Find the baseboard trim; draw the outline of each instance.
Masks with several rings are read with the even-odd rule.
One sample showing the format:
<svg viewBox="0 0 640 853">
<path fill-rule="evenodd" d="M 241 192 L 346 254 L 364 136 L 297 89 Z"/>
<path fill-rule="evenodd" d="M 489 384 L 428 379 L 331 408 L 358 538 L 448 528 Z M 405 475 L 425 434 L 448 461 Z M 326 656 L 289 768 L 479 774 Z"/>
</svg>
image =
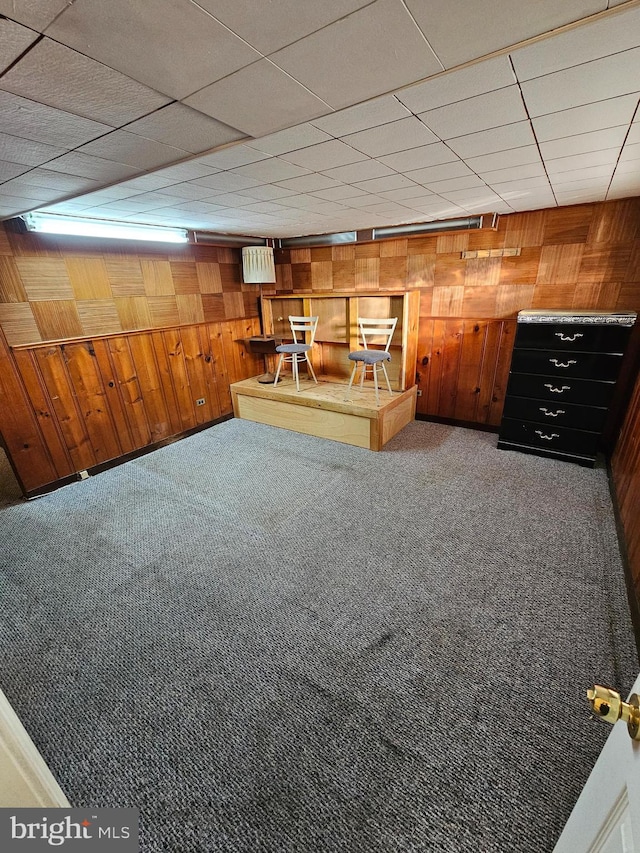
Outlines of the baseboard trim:
<svg viewBox="0 0 640 853">
<path fill-rule="evenodd" d="M 164 447 L 223 422 L 233 418 L 233 413 L 229 413 L 220 417 L 148 445 L 86 469 L 90 477 Z M 57 480 L 32 490 L 25 492 L 25 497 L 30 500 L 50 493 L 64 486 L 77 482 L 81 479 L 80 474 L 74 474 Z"/>
<path fill-rule="evenodd" d="M 438 423 L 472 429 L 480 431 L 495 433 L 499 433 L 499 426 L 487 425 L 476 422 L 472 422 L 461 420 L 441 417 L 416 413 L 415 420 Z"/>
</svg>

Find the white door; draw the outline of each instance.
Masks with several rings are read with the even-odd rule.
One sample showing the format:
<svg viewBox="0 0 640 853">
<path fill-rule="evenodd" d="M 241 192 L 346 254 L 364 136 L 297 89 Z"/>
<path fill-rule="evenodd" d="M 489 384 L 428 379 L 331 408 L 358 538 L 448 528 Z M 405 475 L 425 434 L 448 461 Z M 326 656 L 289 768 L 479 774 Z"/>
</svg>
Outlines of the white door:
<svg viewBox="0 0 640 853">
<path fill-rule="evenodd" d="M 626 723 L 618 721 L 614 726 L 554 850 L 554 853 L 640 853 L 640 742 L 631 740 Z M 640 674 L 630 692 L 640 694 Z"/>
</svg>

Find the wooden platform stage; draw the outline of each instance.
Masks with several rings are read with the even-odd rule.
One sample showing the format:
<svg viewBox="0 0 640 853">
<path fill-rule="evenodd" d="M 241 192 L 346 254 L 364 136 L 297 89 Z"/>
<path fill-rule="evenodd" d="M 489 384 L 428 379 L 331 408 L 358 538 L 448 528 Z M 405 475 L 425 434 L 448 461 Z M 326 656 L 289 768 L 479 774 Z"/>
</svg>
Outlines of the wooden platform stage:
<svg viewBox="0 0 640 853">
<path fill-rule="evenodd" d="M 390 396 L 387 390 L 381 390 L 377 407 L 373 388 L 353 387 L 349 402 L 344 401 L 348 385 L 344 383 L 319 380 L 317 385 L 308 379 L 300 380 L 300 392 L 298 393 L 293 379 L 287 376 L 275 386 L 260 384 L 255 377 L 232 384 L 231 389 L 235 417 L 245 419 L 378 451 L 395 435 L 415 417 L 417 386 Z"/>
</svg>

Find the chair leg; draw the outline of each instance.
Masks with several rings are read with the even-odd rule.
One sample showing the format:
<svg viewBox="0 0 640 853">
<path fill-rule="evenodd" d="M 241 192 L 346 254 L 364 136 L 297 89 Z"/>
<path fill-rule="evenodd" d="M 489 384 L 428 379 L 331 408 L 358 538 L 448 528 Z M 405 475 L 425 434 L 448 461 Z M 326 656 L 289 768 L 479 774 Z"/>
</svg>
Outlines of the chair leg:
<svg viewBox="0 0 640 853">
<path fill-rule="evenodd" d="M 390 384 L 389 378 L 386 369 L 385 363 L 381 361 L 381 365 L 385 377 L 388 390 L 390 395 L 392 396 L 393 394 Z"/>
<path fill-rule="evenodd" d="M 377 369 L 377 365 L 373 364 L 373 375 L 375 391 L 376 405 L 377 407 L 379 404 L 379 399 L 378 380 L 377 376 L 378 372 Z"/>
<path fill-rule="evenodd" d="M 294 352 L 292 360 L 292 367 L 295 379 L 297 391 L 300 392 L 299 379 L 299 373 L 297 353 L 296 355 Z"/>
<path fill-rule="evenodd" d="M 353 383 L 358 367 L 358 363 L 354 361 L 354 365 L 352 370 L 350 379 L 346 395 L 343 401 L 349 401 L 352 387 Z"/>
<path fill-rule="evenodd" d="M 366 376 L 366 374 L 367 366 L 365 362 L 362 362 L 361 366 L 361 370 L 360 389 L 362 390 L 364 387 L 364 383 Z"/>
<path fill-rule="evenodd" d="M 277 385 L 281 368 L 283 363 L 284 355 L 282 352 L 279 357 L 277 369 L 274 381 L 274 386 Z"/>
<path fill-rule="evenodd" d="M 309 358 L 309 356 L 307 352 L 304 353 L 304 354 L 308 367 L 310 370 L 313 377 L 314 382 L 318 385 L 318 382 L 311 362 Z"/>
</svg>

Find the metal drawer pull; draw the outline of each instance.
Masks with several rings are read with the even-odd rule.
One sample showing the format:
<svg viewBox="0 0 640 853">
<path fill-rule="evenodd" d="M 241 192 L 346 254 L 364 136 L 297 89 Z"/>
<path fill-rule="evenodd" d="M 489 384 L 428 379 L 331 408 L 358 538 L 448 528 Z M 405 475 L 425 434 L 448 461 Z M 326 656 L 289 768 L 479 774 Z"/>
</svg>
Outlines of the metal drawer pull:
<svg viewBox="0 0 640 853">
<path fill-rule="evenodd" d="M 555 336 L 559 337 L 561 341 L 568 342 L 572 342 L 579 338 L 585 336 L 581 333 L 575 333 L 573 336 L 565 335 L 561 332 L 556 332 Z"/>
<path fill-rule="evenodd" d="M 546 407 L 540 407 L 539 409 L 545 416 L 552 417 L 556 417 L 562 414 L 566 414 L 565 410 L 559 409 L 554 412 L 549 411 Z"/>
<path fill-rule="evenodd" d="M 566 362 L 560 362 L 555 358 L 549 359 L 550 363 L 554 364 L 558 368 L 568 368 L 572 365 L 576 364 L 578 362 L 575 360 L 570 360 Z"/>
<path fill-rule="evenodd" d="M 553 393 L 557 393 L 561 394 L 566 390 L 570 390 L 570 386 L 566 386 L 564 385 L 559 388 L 557 388 L 550 384 L 546 384 L 543 386 L 547 388 Z"/>
<path fill-rule="evenodd" d="M 553 433 L 549 435 L 544 434 L 541 430 L 537 430 L 536 429 L 535 434 L 539 435 L 542 439 L 548 440 L 550 441 L 556 438 L 560 437 L 559 434 Z"/>
</svg>

